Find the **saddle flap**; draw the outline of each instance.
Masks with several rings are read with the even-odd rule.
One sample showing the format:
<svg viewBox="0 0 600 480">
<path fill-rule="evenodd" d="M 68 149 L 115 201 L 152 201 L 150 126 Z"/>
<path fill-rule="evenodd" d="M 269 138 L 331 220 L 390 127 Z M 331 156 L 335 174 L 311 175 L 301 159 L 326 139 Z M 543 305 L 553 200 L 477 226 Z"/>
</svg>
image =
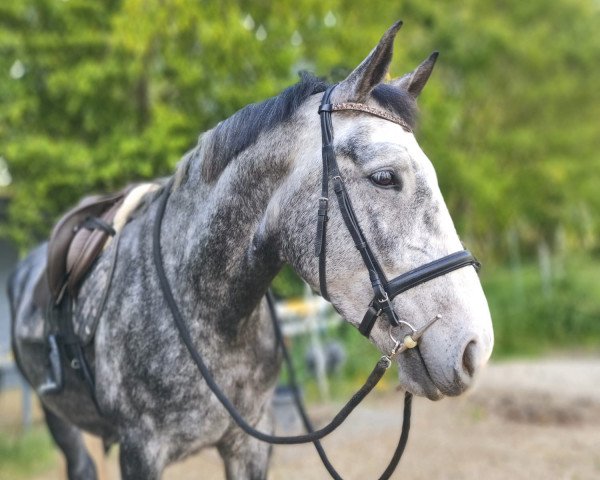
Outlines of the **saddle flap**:
<svg viewBox="0 0 600 480">
<path fill-rule="evenodd" d="M 66 271 L 68 280 L 68 287 L 72 296 L 76 294 L 77 289 L 81 282 L 93 263 L 101 253 L 107 241 L 111 235 L 108 231 L 100 229 L 89 230 L 86 228 L 80 228 L 73 238 L 68 249 L 66 260 Z M 122 199 L 119 199 L 107 210 L 100 215 L 100 219 L 108 225 L 112 224 L 116 213 L 122 204 Z"/>
<path fill-rule="evenodd" d="M 93 233 L 79 228 L 82 223 L 89 217 L 101 217 L 103 213 L 110 209 L 120 200 L 124 197 L 126 190 L 104 196 L 92 196 L 84 198 L 78 205 L 63 216 L 53 229 L 48 246 L 47 267 L 47 283 L 54 301 L 60 298 L 61 293 L 69 275 L 69 268 L 67 264 L 67 258 L 70 254 L 72 259 L 79 258 L 77 271 L 82 279 L 81 271 L 85 263 L 83 259 L 90 259 L 92 254 L 76 254 L 75 249 L 71 252 L 73 239 L 80 233 Z M 79 245 L 91 245 L 86 240 Z"/>
</svg>

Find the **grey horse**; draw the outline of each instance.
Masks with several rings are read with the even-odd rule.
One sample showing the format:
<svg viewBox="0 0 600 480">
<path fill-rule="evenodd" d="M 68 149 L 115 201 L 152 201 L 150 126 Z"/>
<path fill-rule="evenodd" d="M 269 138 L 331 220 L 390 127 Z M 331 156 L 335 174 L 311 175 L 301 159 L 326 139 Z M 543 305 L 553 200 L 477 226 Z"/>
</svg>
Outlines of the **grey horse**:
<svg viewBox="0 0 600 480">
<path fill-rule="evenodd" d="M 178 167 L 162 226 L 162 252 L 165 270 L 194 341 L 223 391 L 250 424 L 268 433 L 273 427 L 269 406 L 281 365 L 264 296 L 269 284 L 284 264 L 288 264 L 317 292 L 319 288 L 318 258 L 313 254 L 322 165 L 318 106 L 327 84 L 308 75 L 274 98 L 247 106 L 202 135 L 197 147 L 184 156 Z M 233 422 L 202 379 L 182 343 L 160 290 L 152 257 L 152 233 L 157 203 L 157 192 L 149 193 L 120 233 L 118 257 L 104 309 L 98 312 L 116 242 L 96 261 L 74 302 L 74 323 L 99 314 L 98 328 L 86 354 L 94 370 L 100 415 L 79 376 L 67 367 L 65 389 L 60 393 L 40 397 L 50 431 L 66 457 L 69 479 L 95 479 L 95 467 L 82 441 L 81 429 L 101 437 L 107 445 L 119 443 L 122 479 L 159 479 L 166 466 L 206 447 L 216 447 L 222 457 L 228 479 L 266 479 L 271 447 L 244 434 Z M 361 228 L 389 278 L 463 248 L 439 189 L 434 169 L 413 135 L 396 124 L 363 112 L 333 114 L 336 155 Z M 423 337 L 418 347 L 398 356 L 399 382 L 403 389 L 434 400 L 463 393 L 492 353 L 493 333 L 489 309 L 477 275 L 473 268 L 463 268 L 414 288 L 393 300 L 396 311 L 418 328 L 438 313 L 444 316 Z M 413 71 L 397 79 L 386 80 L 398 24 L 393 25 L 358 67 L 334 89 L 334 102 L 357 102 L 391 112 L 413 126 L 416 114 L 416 100 L 430 75 L 437 56 L 433 54 Z M 41 245 L 19 264 L 9 283 L 13 320 L 13 349 L 21 371 L 35 389 L 43 382 L 47 371 L 46 345 L 30 338 L 43 326 L 42 312 L 32 304 L 32 290 L 45 266 L 47 245 Z M 327 235 L 327 279 L 331 303 L 346 321 L 357 327 L 372 296 L 370 280 L 337 208 L 330 208 Z M 386 324 L 377 322 L 369 338 L 385 354 L 393 347 Z"/>
</svg>

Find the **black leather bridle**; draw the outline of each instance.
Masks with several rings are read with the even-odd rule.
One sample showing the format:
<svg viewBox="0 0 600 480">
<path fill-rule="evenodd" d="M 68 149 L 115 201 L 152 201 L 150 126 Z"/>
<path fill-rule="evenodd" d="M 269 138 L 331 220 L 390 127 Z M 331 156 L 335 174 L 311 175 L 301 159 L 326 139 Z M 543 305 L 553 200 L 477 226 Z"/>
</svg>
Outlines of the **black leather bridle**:
<svg viewBox="0 0 600 480">
<path fill-rule="evenodd" d="M 362 111 L 399 124 L 406 132 L 411 132 L 410 126 L 401 118 L 387 112 L 359 103 L 349 103 L 331 104 L 330 99 L 336 84 L 328 88 L 323 95 L 319 111 L 321 123 L 323 168 L 321 197 L 319 202 L 315 250 L 315 255 L 319 257 L 319 280 L 321 295 L 329 301 L 326 276 L 326 228 L 328 219 L 329 197 L 329 180 L 333 182 L 333 187 L 344 222 L 367 269 L 374 295 L 359 326 L 359 331 L 368 338 L 377 319 L 383 314 L 391 326 L 398 326 L 402 323 L 394 309 L 392 302 L 396 296 L 416 286 L 453 271 L 471 265 L 478 271 L 481 263 L 467 250 L 458 251 L 404 273 L 388 281 L 367 240 L 361 229 L 340 173 L 333 146 L 332 111 Z"/>
</svg>

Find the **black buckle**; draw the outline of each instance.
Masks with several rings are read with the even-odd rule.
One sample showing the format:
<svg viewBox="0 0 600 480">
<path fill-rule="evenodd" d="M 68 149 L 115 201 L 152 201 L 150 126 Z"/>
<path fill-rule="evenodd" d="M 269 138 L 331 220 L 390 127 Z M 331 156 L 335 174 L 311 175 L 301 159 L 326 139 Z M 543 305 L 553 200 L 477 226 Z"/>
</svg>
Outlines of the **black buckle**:
<svg viewBox="0 0 600 480">
<path fill-rule="evenodd" d="M 322 104 L 319 106 L 318 113 L 320 114 L 324 112 L 331 113 L 333 110 L 333 105 L 330 103 L 325 103 L 327 104 Z"/>
<path fill-rule="evenodd" d="M 322 197 L 319 200 L 318 216 L 321 217 L 325 217 L 325 221 L 327 220 L 328 204 L 328 198 Z"/>
</svg>

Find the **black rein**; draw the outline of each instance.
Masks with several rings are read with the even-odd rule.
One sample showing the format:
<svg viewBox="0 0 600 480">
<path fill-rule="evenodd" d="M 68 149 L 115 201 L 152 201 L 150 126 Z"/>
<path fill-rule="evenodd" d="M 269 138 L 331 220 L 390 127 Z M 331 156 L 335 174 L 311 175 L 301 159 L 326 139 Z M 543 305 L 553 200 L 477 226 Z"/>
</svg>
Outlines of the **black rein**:
<svg viewBox="0 0 600 480">
<path fill-rule="evenodd" d="M 173 183 L 172 179 L 164 188 L 158 206 L 153 231 L 153 257 L 161 289 L 181 338 L 207 385 L 235 422 L 245 433 L 259 440 L 272 444 L 293 444 L 314 443 L 318 453 L 331 476 L 337 480 L 341 478 L 329 461 L 319 441 L 339 427 L 350 414 L 378 383 L 391 364 L 391 360 L 386 356 L 381 357 L 363 385 L 342 408 L 329 424 L 318 430 L 314 431 L 297 394 L 295 394 L 295 400 L 306 428 L 310 433 L 294 436 L 276 436 L 262 432 L 249 425 L 219 387 L 195 346 L 189 330 L 175 301 L 170 284 L 164 269 L 160 245 L 162 221 Z M 398 445 L 390 462 L 379 480 L 387 480 L 395 470 L 407 443 L 410 426 L 410 417 L 413 395 L 407 392 L 405 396 L 402 430 Z M 276 336 L 285 358 L 288 369 L 293 368 L 285 346 L 271 298 L 269 304 Z M 294 392 L 298 390 L 296 385 L 293 385 Z M 290 378 L 295 377 L 293 373 Z"/>
</svg>

